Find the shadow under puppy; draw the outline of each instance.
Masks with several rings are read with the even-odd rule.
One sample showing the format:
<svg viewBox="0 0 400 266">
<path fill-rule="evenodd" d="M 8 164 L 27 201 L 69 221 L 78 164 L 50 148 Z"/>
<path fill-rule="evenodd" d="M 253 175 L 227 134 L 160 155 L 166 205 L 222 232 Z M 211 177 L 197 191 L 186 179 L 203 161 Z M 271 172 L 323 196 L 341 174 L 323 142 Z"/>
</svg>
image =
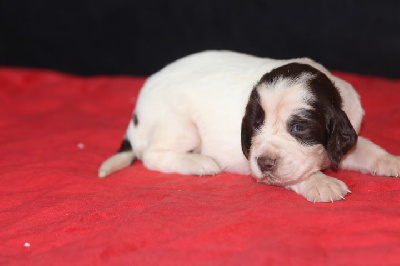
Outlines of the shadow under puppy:
<svg viewBox="0 0 400 266">
<path fill-rule="evenodd" d="M 359 96 L 351 85 L 335 76 L 319 64 L 307 58 L 287 60 L 275 60 L 227 51 L 206 51 L 185 57 L 170 64 L 148 79 L 140 92 L 133 116 L 118 152 L 103 163 L 99 170 L 99 177 L 104 177 L 131 164 L 133 160 L 140 159 L 147 168 L 164 172 L 175 172 L 188 175 L 213 175 L 226 171 L 252 175 L 258 181 L 291 189 L 312 202 L 328 202 L 342 199 L 350 191 L 342 181 L 324 174 L 320 171 L 327 168 L 354 170 L 381 176 L 400 176 L 400 157 L 391 155 L 367 139 L 358 136 L 364 112 L 361 106 Z"/>
</svg>

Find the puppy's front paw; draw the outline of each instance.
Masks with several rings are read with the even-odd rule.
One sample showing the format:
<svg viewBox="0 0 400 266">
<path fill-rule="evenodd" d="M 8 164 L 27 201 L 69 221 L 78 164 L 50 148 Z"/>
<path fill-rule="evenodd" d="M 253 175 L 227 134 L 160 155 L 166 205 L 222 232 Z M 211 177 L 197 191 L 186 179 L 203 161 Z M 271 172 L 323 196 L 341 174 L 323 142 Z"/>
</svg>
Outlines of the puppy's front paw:
<svg viewBox="0 0 400 266">
<path fill-rule="evenodd" d="M 372 170 L 372 174 L 374 175 L 381 176 L 388 176 L 399 177 L 400 175 L 400 156 L 396 156 L 389 154 L 385 154 L 377 159 Z"/>
<path fill-rule="evenodd" d="M 295 191 L 299 194 L 303 196 L 308 200 L 312 202 L 331 202 L 343 199 L 346 194 L 350 192 L 348 188 L 345 183 L 333 177 L 327 176 L 320 172 L 317 172 L 306 180 L 299 183 L 290 187 L 289 188 Z"/>
</svg>

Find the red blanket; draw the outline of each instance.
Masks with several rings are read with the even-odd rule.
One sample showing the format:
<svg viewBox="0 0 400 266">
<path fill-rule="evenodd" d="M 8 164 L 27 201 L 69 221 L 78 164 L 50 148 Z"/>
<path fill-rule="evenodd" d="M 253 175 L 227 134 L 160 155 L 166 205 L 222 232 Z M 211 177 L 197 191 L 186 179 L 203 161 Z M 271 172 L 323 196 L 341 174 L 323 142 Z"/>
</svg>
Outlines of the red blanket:
<svg viewBox="0 0 400 266">
<path fill-rule="evenodd" d="M 116 150 L 124 133 L 144 78 L 113 76 L 85 78 L 46 71 L 0 68 L 0 263 L 44 265 L 80 264 L 155 265 L 159 264 L 188 265 L 215 264 L 219 265 L 312 264 L 342 265 L 347 264 L 400 264 L 400 180 L 387 177 L 376 177 L 348 171 L 327 172 L 347 183 L 352 192 L 345 200 L 333 203 L 312 203 L 291 191 L 254 182 L 249 176 L 226 173 L 216 176 L 201 177 L 163 174 L 145 169 L 139 161 L 105 179 L 97 179 L 97 170 L 101 162 Z M 393 153 L 400 154 L 400 81 L 341 73 L 335 73 L 354 85 L 359 91 L 367 114 L 361 133 Z"/>
</svg>

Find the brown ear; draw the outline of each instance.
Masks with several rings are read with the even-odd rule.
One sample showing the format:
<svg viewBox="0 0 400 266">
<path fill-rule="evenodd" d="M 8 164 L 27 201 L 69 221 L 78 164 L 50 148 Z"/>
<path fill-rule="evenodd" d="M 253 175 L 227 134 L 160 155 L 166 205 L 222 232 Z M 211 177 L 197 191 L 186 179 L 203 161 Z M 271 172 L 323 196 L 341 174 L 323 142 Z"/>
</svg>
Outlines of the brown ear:
<svg viewBox="0 0 400 266">
<path fill-rule="evenodd" d="M 264 123 L 265 115 L 264 111 L 260 104 L 260 97 L 256 89 L 253 89 L 249 99 L 246 107 L 245 114 L 242 120 L 241 133 L 241 139 L 242 151 L 246 158 L 248 159 L 250 151 L 252 138 L 254 135 L 256 130 Z"/>
<path fill-rule="evenodd" d="M 356 144 L 358 136 L 344 111 L 340 109 L 335 111 L 327 125 L 328 131 L 328 139 L 326 147 L 327 152 L 330 159 L 332 163 L 333 168 L 337 169 L 338 165 L 345 154 Z"/>
</svg>

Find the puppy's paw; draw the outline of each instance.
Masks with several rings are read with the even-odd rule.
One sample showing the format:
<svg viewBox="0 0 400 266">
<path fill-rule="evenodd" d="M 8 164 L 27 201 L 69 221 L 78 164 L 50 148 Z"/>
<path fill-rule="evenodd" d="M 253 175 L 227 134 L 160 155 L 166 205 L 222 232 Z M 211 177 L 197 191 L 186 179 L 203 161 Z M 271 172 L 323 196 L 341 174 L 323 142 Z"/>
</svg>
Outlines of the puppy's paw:
<svg viewBox="0 0 400 266">
<path fill-rule="evenodd" d="M 399 177 L 400 175 L 400 156 L 396 156 L 389 154 L 385 154 L 377 159 L 371 171 L 373 175 L 380 176 L 386 176 Z"/>
<path fill-rule="evenodd" d="M 201 176 L 206 175 L 215 175 L 221 172 L 220 166 L 210 157 L 198 154 L 188 153 L 180 153 L 168 151 L 155 151 L 151 152 L 148 152 L 144 155 L 143 160 L 144 163 L 149 169 L 164 172 L 174 172 L 187 175 L 197 175 Z"/>
<path fill-rule="evenodd" d="M 350 192 L 348 188 L 345 183 L 333 177 L 327 176 L 320 172 L 317 172 L 306 180 L 294 185 L 290 186 L 289 188 L 295 191 L 299 194 L 303 196 L 308 200 L 312 202 L 331 202 L 343 199 L 346 194 Z"/>
<path fill-rule="evenodd" d="M 211 158 L 206 156 L 195 154 L 187 154 L 183 160 L 182 168 L 179 172 L 186 174 L 203 176 L 204 175 L 215 175 L 220 173 L 221 169 L 219 165 Z"/>
</svg>

